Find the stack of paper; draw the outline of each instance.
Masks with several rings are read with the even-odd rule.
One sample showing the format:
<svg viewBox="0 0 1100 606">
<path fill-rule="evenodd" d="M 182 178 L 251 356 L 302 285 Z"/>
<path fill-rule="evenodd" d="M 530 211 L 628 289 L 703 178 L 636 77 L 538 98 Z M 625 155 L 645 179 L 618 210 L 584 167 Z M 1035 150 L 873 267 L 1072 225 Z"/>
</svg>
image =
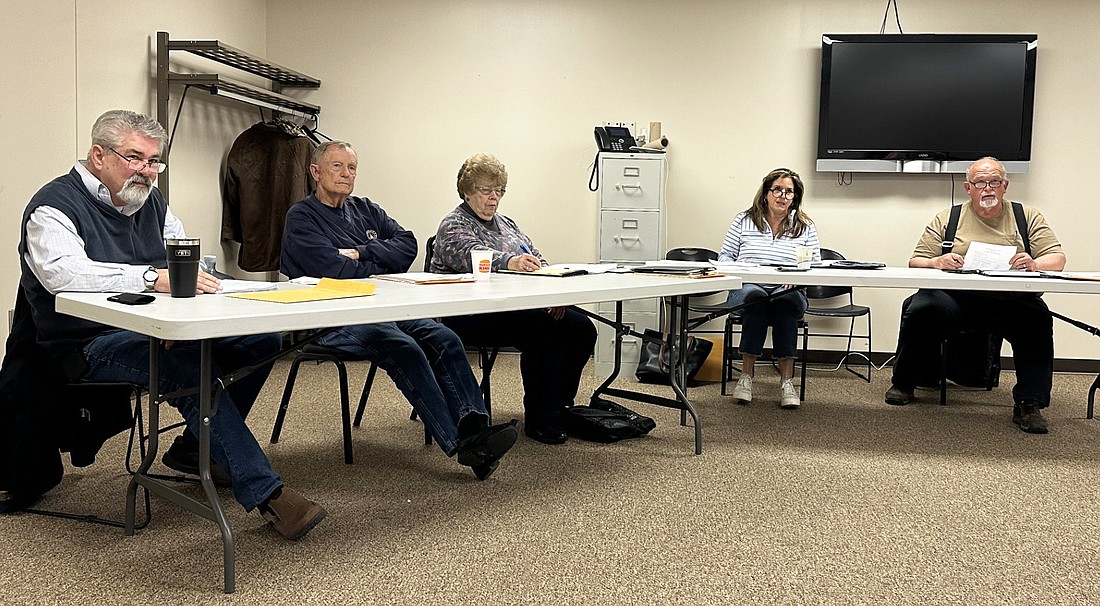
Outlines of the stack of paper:
<svg viewBox="0 0 1100 606">
<path fill-rule="evenodd" d="M 419 284 L 442 284 L 453 283 L 474 282 L 474 275 L 469 273 L 463 274 L 447 274 L 423 272 L 408 272 L 406 273 L 384 274 L 373 275 L 372 278 L 406 283 Z"/>
<path fill-rule="evenodd" d="M 233 294 L 274 290 L 278 288 L 278 282 L 242 280 L 232 279 L 222 279 L 220 282 L 221 289 L 217 294 Z"/>
</svg>

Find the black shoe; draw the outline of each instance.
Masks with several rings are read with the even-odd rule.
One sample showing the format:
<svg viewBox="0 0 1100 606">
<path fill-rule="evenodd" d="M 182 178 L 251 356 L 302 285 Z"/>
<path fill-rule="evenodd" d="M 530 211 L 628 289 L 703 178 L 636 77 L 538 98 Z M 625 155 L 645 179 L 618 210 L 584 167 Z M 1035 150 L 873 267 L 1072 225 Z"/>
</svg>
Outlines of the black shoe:
<svg viewBox="0 0 1100 606">
<path fill-rule="evenodd" d="M 524 432 L 526 436 L 539 442 L 552 445 L 565 443 L 568 437 L 565 431 L 556 424 L 547 422 L 533 424 L 529 423 L 524 423 Z"/>
<path fill-rule="evenodd" d="M 472 466 L 472 470 L 479 481 L 484 481 L 496 471 L 499 466 L 499 459 L 491 462 Z"/>
<path fill-rule="evenodd" d="M 905 405 L 912 401 L 914 395 L 914 391 L 912 388 L 906 389 L 897 387 L 892 385 L 885 394 L 885 403 L 892 405 Z"/>
<path fill-rule="evenodd" d="M 162 457 L 162 462 L 169 468 L 182 473 L 195 476 L 199 476 L 198 461 L 198 445 L 181 435 L 175 439 L 171 446 Z M 225 488 L 233 486 L 230 478 L 215 462 L 211 461 L 210 466 L 211 476 L 215 486 Z"/>
<path fill-rule="evenodd" d="M 1046 420 L 1042 417 L 1039 406 L 1021 403 L 1014 406 L 1013 417 L 1013 422 L 1020 427 L 1021 430 L 1027 433 L 1038 434 L 1044 434 L 1048 433 L 1048 426 Z"/>
<path fill-rule="evenodd" d="M 500 459 L 515 443 L 518 437 L 518 433 L 513 423 L 507 423 L 484 428 L 473 435 L 459 441 L 457 452 L 458 463 L 469 466 L 473 469 L 479 480 L 485 479 L 495 471 Z"/>
</svg>

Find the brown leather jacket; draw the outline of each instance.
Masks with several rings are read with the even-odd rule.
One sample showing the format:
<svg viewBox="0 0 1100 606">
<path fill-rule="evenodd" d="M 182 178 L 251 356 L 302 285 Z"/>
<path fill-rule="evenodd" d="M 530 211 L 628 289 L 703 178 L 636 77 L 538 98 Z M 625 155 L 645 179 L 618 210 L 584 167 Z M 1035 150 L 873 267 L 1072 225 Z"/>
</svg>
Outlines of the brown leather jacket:
<svg viewBox="0 0 1100 606">
<path fill-rule="evenodd" d="M 235 141 L 227 157 L 223 193 L 222 239 L 241 242 L 237 264 L 244 271 L 278 271 L 280 262 L 281 243 L 286 212 L 296 202 L 304 198 L 312 191 L 313 183 L 309 173 L 309 159 L 314 146 L 311 140 L 285 123 L 264 123 L 256 124 L 244 131 Z"/>
</svg>

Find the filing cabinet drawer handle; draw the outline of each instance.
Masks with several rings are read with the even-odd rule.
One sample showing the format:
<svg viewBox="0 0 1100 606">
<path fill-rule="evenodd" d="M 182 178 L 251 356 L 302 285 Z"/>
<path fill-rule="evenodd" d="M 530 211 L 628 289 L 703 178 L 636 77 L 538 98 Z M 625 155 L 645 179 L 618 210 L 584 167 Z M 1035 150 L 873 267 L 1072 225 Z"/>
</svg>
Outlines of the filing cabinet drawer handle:
<svg viewBox="0 0 1100 606">
<path fill-rule="evenodd" d="M 641 191 L 643 187 L 639 184 L 622 184 L 618 183 L 614 186 L 616 190 L 630 190 Z"/>
</svg>

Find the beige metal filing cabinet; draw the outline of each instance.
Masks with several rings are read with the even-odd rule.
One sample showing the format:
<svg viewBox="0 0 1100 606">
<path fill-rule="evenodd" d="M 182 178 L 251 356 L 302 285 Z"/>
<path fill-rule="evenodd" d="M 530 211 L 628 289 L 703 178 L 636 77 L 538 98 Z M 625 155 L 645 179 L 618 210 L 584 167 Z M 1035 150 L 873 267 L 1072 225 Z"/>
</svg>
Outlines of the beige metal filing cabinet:
<svg viewBox="0 0 1100 606">
<path fill-rule="evenodd" d="M 627 265 L 663 258 L 665 251 L 665 185 L 667 161 L 663 154 L 609 153 L 600 153 L 599 224 L 597 248 L 600 262 L 614 262 Z M 640 333 L 646 328 L 660 329 L 660 299 L 639 299 L 624 302 L 624 320 Z M 598 328 L 598 338 L 595 354 L 595 372 L 598 377 L 610 374 L 614 364 L 614 332 L 602 323 Z M 638 360 L 640 339 L 628 335 L 623 342 L 623 372 L 632 373 Z M 598 309 L 599 314 L 614 319 L 615 303 L 600 303 Z"/>
</svg>

